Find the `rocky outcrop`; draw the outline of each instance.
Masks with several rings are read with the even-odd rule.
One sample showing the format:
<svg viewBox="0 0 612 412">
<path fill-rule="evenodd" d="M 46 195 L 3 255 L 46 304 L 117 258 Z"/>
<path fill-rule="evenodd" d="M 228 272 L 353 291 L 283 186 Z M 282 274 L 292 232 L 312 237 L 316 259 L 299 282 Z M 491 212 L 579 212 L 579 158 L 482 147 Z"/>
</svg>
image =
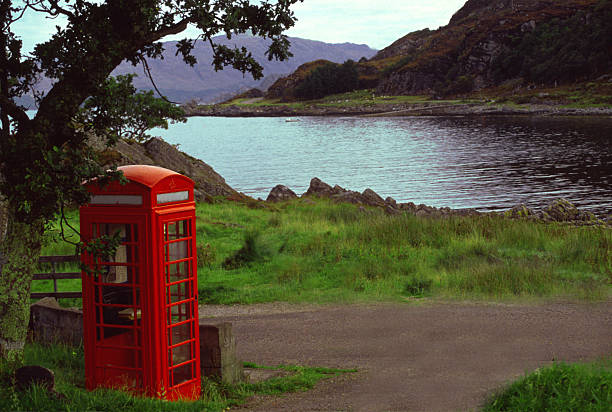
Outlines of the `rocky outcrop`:
<svg viewBox="0 0 612 412">
<path fill-rule="evenodd" d="M 157 165 L 172 170 L 190 177 L 195 183 L 194 194 L 197 201 L 208 201 L 214 196 L 238 196 L 237 192 L 226 183 L 224 178 L 219 175 L 214 169 L 204 162 L 182 152 L 175 146 L 155 137 L 142 144 L 120 140 L 111 148 L 107 148 L 101 139 L 93 137 L 90 140 L 92 146 L 97 149 L 101 162 L 106 166 L 113 164 L 120 166 L 131 164 Z"/>
<path fill-rule="evenodd" d="M 266 201 L 271 202 L 276 202 L 289 200 L 299 197 L 291 189 L 284 185 L 277 185 L 272 189 L 267 198 Z"/>
<path fill-rule="evenodd" d="M 426 40 L 432 33 L 432 31 L 428 29 L 423 29 L 423 30 L 412 32 L 394 42 L 390 45 L 379 51 L 371 60 L 375 61 L 378 60 L 382 60 L 396 56 L 407 56 L 415 53 L 422 48 Z"/>
<path fill-rule="evenodd" d="M 553 200 L 546 206 L 539 210 L 530 209 L 526 205 L 522 204 L 515 206 L 504 213 L 505 217 L 537 220 L 551 222 L 564 222 L 578 224 L 600 224 L 605 223 L 604 220 L 598 218 L 591 212 L 579 210 L 574 204 L 563 198 Z"/>
<path fill-rule="evenodd" d="M 447 208 L 439 208 L 423 205 L 416 205 L 412 202 L 406 203 L 397 203 L 395 199 L 388 197 L 384 199 L 369 187 L 361 193 L 343 188 L 338 185 L 332 186 L 315 177 L 311 181 L 308 189 L 302 196 L 304 199 L 312 196 L 328 198 L 338 203 L 349 203 L 361 206 L 367 206 L 381 208 L 388 214 L 396 214 L 404 212 L 410 213 L 419 216 L 429 216 L 433 217 L 453 214 L 462 215 L 472 215 L 480 213 L 472 209 L 454 210 Z"/>
<path fill-rule="evenodd" d="M 474 209 L 452 209 L 448 207 L 438 208 L 421 204 L 417 205 L 411 202 L 403 203 L 397 203 L 391 196 L 384 199 L 374 191 L 368 188 L 361 193 L 343 188 L 337 185 L 332 186 L 315 177 L 311 180 L 309 188 L 302 196 L 303 201 L 308 202 L 310 197 L 328 198 L 337 203 L 348 203 L 359 205 L 362 210 L 366 211 L 365 206 L 374 207 L 382 209 L 388 214 L 406 213 L 421 217 L 470 216 L 487 215 L 502 216 L 513 219 L 525 219 L 544 222 L 558 222 L 576 225 L 612 225 L 612 215 L 602 220 L 590 212 L 580 210 L 566 199 L 557 199 L 551 202 L 545 207 L 539 210 L 532 209 L 523 204 L 519 204 L 504 212 L 480 212 Z M 282 186 L 286 190 L 291 190 Z"/>
</svg>

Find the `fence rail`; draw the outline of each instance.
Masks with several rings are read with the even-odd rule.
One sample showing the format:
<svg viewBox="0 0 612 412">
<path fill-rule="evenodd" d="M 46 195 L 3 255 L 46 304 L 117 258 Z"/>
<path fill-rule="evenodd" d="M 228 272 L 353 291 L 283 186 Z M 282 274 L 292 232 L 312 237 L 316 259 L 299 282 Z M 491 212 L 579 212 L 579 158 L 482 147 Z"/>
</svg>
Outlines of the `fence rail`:
<svg viewBox="0 0 612 412">
<path fill-rule="evenodd" d="M 39 263 L 47 263 L 51 264 L 51 272 L 41 273 L 35 273 L 33 276 L 33 280 L 44 280 L 51 279 L 53 280 L 54 290 L 53 292 L 37 292 L 31 293 L 31 298 L 38 299 L 46 297 L 65 298 L 81 298 L 82 294 L 81 291 L 76 292 L 58 292 L 57 283 L 58 279 L 81 279 L 81 272 L 56 272 L 56 264 L 60 263 L 77 262 L 81 259 L 77 256 L 71 255 L 64 255 L 62 256 L 41 256 L 39 259 Z"/>
</svg>

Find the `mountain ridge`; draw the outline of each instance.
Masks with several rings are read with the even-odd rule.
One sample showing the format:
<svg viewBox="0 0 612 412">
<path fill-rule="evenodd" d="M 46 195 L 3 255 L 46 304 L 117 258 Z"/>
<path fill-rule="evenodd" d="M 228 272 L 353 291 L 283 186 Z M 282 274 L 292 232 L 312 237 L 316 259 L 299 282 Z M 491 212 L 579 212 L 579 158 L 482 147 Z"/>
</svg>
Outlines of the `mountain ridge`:
<svg viewBox="0 0 612 412">
<path fill-rule="evenodd" d="M 213 42 L 231 47 L 246 47 L 264 68 L 264 78 L 254 81 L 249 74 L 244 75 L 229 66 L 216 73 L 211 65 L 212 51 L 209 45 L 199 41 L 192 52 L 199 62 L 196 66 L 191 67 L 184 63 L 181 57 L 175 55 L 175 41 L 164 43 L 165 49 L 163 60 L 152 60 L 148 62 L 155 83 L 162 93 L 171 100 L 182 102 L 193 99 L 205 102 L 215 102 L 224 100 L 230 94 L 235 94 L 254 87 L 265 89 L 274 82 L 267 79 L 289 74 L 302 64 L 321 57 L 336 62 L 342 62 L 348 59 L 358 60 L 363 57 L 372 57 L 377 51 L 364 44 L 342 43 L 333 44 L 320 41 L 290 37 L 292 57 L 282 62 L 268 60 L 264 54 L 271 40 L 247 35 L 237 35 L 228 40 L 224 35 L 213 38 Z M 139 76 L 134 79 L 134 85 L 140 90 L 152 90 L 153 86 L 141 67 L 136 67 L 124 62 L 113 71 L 112 75 L 135 73 Z"/>
</svg>

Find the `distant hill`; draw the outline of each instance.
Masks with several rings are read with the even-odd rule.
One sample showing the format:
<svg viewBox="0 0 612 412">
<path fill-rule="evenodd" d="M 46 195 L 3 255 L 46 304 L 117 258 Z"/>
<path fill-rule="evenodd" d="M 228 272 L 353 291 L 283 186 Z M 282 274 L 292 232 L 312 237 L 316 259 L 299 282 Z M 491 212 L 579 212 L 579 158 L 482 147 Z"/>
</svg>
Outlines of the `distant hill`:
<svg viewBox="0 0 612 412">
<path fill-rule="evenodd" d="M 375 88 L 378 95 L 403 95 L 426 94 L 437 96 L 456 95 L 495 86 L 514 87 L 567 84 L 577 81 L 588 81 L 612 74 L 612 0 L 469 0 L 451 18 L 449 24 L 436 30 L 426 29 L 410 33 L 378 52 L 372 59 L 358 63 L 361 88 Z M 294 95 L 287 87 L 296 88 L 317 65 L 304 65 L 293 74 L 271 86 L 270 91 L 282 90 L 285 97 Z M 317 55 L 317 60 L 325 57 Z"/>
<path fill-rule="evenodd" d="M 231 68 L 226 68 L 216 73 L 211 65 L 212 55 L 210 44 L 198 42 L 192 52 L 199 62 L 193 68 L 184 63 L 181 58 L 175 55 L 175 42 L 165 42 L 164 60 L 151 60 L 149 64 L 156 86 L 171 100 L 181 102 L 196 99 L 206 102 L 217 102 L 239 92 L 255 87 L 265 90 L 277 79 L 292 72 L 303 63 L 322 58 L 335 62 L 343 62 L 348 59 L 357 60 L 363 57 L 369 58 L 375 55 L 377 51 L 367 46 L 349 43 L 333 44 L 291 37 L 291 51 L 294 56 L 286 61 L 269 61 L 264 54 L 270 41 L 247 35 L 238 35 L 229 40 L 223 35 L 213 39 L 216 43 L 231 46 L 246 47 L 264 68 L 264 77 L 256 82 L 250 74 L 245 75 Z M 152 85 L 140 67 L 135 67 L 124 61 L 112 74 L 136 73 L 138 77 L 133 82 L 138 89 L 153 89 Z"/>
</svg>

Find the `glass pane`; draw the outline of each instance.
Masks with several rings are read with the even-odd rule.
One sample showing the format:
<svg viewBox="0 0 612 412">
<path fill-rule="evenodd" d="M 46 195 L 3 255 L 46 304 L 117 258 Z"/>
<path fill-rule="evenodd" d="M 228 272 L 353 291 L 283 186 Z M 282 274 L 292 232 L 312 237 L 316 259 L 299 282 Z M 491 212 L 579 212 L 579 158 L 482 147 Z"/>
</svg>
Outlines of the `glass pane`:
<svg viewBox="0 0 612 412">
<path fill-rule="evenodd" d="M 116 325 L 123 325 L 127 326 L 134 325 L 135 320 L 139 321 L 141 319 L 140 298 L 140 290 L 136 287 L 136 300 L 134 303 L 134 298 L 133 289 L 129 287 L 111 286 L 102 286 L 101 312 L 97 311 L 97 321 L 105 324 Z M 133 307 L 117 307 L 108 305 L 130 305 Z M 101 313 L 102 319 L 99 318 Z"/>
<path fill-rule="evenodd" d="M 189 364 L 185 365 L 176 368 L 172 370 L 173 379 L 172 381 L 174 386 L 194 378 L 193 367 L 194 362 Z"/>
<path fill-rule="evenodd" d="M 190 220 L 182 220 L 176 222 L 166 223 L 164 226 L 164 238 L 168 240 L 174 240 L 187 237 L 190 235 Z"/>
<path fill-rule="evenodd" d="M 190 267 L 190 262 L 186 261 L 181 263 L 170 264 L 166 266 L 167 279 L 167 283 L 171 283 L 189 278 L 191 274 Z"/>
<path fill-rule="evenodd" d="M 101 273 L 101 283 L 128 284 L 138 284 L 139 280 L 137 275 L 138 271 L 136 267 L 126 266 L 122 266 L 106 265 L 102 266 Z"/>
<path fill-rule="evenodd" d="M 192 359 L 192 346 L 194 346 L 190 343 L 188 344 L 182 345 L 170 350 L 171 354 L 170 365 L 177 365 L 183 363 Z"/>
<path fill-rule="evenodd" d="M 170 346 L 175 345 L 188 340 L 192 339 L 193 335 L 192 330 L 193 321 L 188 323 L 184 324 L 173 327 L 169 330 L 171 331 L 168 337 L 168 343 Z"/>
<path fill-rule="evenodd" d="M 118 234 L 122 242 L 127 242 L 131 241 L 131 225 L 126 224 L 108 223 L 101 223 L 100 226 L 100 235 L 114 236 L 114 235 Z"/>
<path fill-rule="evenodd" d="M 178 242 L 171 243 L 167 246 L 169 246 L 169 260 L 174 261 L 187 258 L 188 256 L 188 241 L 180 241 Z"/>
<path fill-rule="evenodd" d="M 192 302 L 188 302 L 173 306 L 168 309 L 168 324 L 174 324 L 185 321 L 189 319 L 193 318 L 192 313 Z"/>
<path fill-rule="evenodd" d="M 97 327 L 98 340 L 107 340 L 107 343 L 111 344 L 115 346 L 130 346 L 135 347 L 141 345 L 141 340 L 138 333 L 133 329 L 110 327 Z M 100 334 L 103 333 L 103 339 Z M 109 338 L 112 341 L 108 342 Z"/>
<path fill-rule="evenodd" d="M 182 201 L 188 200 L 189 196 L 189 192 L 187 191 L 180 191 L 178 192 L 166 193 L 157 195 L 157 203 L 160 204 L 173 202 Z"/>
<path fill-rule="evenodd" d="M 191 286 L 191 282 L 183 282 L 178 284 L 167 287 L 167 303 L 173 303 L 191 298 L 191 292 L 192 288 Z"/>
<path fill-rule="evenodd" d="M 134 302 L 134 288 L 126 286 L 110 286 L 102 285 L 102 298 L 101 303 L 106 304 L 110 304 L 133 305 L 140 306 L 139 298 L 140 292 L 139 288 L 135 288 L 136 302 Z"/>
</svg>

